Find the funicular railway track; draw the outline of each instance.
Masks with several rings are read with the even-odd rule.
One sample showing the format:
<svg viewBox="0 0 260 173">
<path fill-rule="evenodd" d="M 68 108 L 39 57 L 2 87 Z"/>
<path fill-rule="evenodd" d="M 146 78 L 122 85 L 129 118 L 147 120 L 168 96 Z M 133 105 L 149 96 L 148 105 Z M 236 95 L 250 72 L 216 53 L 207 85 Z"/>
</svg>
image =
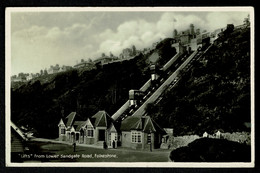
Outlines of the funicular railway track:
<svg viewBox="0 0 260 173">
<path fill-rule="evenodd" d="M 195 61 L 197 61 L 213 46 L 211 45 L 207 47 L 205 51 L 198 51 L 196 55 L 195 54 L 194 58 L 190 59 L 192 60 L 188 62 L 188 63 L 183 70 L 187 71 L 192 67 L 192 63 Z M 169 89 L 172 89 L 180 79 L 182 74 L 179 73 L 177 76 L 168 86 Z M 163 96 L 161 96 L 156 99 L 154 103 L 157 104 L 161 101 L 162 97 Z M 176 72 L 178 70 L 177 68 Z"/>
<path fill-rule="evenodd" d="M 143 96 L 139 103 L 140 104 L 137 104 L 132 107 L 129 106 L 129 99 L 112 117 L 115 121 L 119 122 L 125 119 L 126 117 L 131 116 L 141 116 L 145 113 L 145 109 L 148 103 L 153 103 L 157 104 L 162 98 L 160 97 L 163 92 L 169 87 L 171 88 L 175 86 L 176 83 L 180 80 L 179 75 L 182 75 L 178 73 L 182 70 L 186 70 L 190 68 L 193 61 L 198 60 L 211 46 L 211 45 L 204 51 L 197 51 L 197 50 L 190 54 L 182 54 L 178 53 L 170 60 L 169 60 L 160 70 L 164 73 L 159 76 L 157 80 L 158 84 L 152 84 L 152 80 L 150 79 L 141 87 L 139 91 L 142 91 L 144 95 Z"/>
<path fill-rule="evenodd" d="M 128 99 L 122 107 L 116 112 L 112 115 L 112 119 L 117 120 L 118 120 L 119 117 L 124 117 L 129 114 L 129 112 L 131 113 L 135 110 L 130 109 L 129 106 L 129 101 Z M 143 92 L 145 96 L 143 98 L 145 101 L 152 93 L 152 89 L 154 88 L 150 86 L 152 86 L 152 82 L 150 78 L 149 80 L 138 90 Z M 180 53 L 177 53 L 175 56 L 164 65 L 164 69 L 167 70 L 181 55 Z M 133 108 L 135 109 L 138 107 Z"/>
<path fill-rule="evenodd" d="M 120 121 L 127 117 L 128 116 L 132 116 L 135 112 L 137 110 L 141 107 L 143 103 L 149 99 L 152 94 L 161 86 L 172 73 L 173 70 L 176 70 L 177 67 L 175 61 L 179 65 L 180 62 L 177 61 L 180 60 L 182 61 L 186 59 L 187 55 L 188 54 L 183 54 L 177 53 L 174 57 L 165 64 L 161 70 L 164 74 L 160 77 L 158 81 L 160 82 L 155 85 L 152 85 L 152 82 L 150 78 L 142 87 L 141 87 L 139 91 L 141 91 L 145 94 L 144 95 L 140 101 L 140 104 L 137 104 L 133 107 L 129 107 L 129 99 L 115 114 L 111 117 L 115 120 Z M 118 114 L 124 107 L 125 109 L 121 115 Z M 173 65 L 174 63 L 174 67 Z"/>
</svg>

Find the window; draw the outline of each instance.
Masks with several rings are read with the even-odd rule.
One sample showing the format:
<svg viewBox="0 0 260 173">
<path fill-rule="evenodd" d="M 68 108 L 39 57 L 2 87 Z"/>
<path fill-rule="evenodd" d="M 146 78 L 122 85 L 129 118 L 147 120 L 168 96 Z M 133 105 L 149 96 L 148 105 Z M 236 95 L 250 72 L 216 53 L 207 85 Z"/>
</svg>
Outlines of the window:
<svg viewBox="0 0 260 173">
<path fill-rule="evenodd" d="M 151 134 L 148 134 L 147 137 L 147 143 L 150 144 L 151 142 Z"/>
<path fill-rule="evenodd" d="M 65 128 L 61 128 L 61 134 L 65 134 Z"/>
<path fill-rule="evenodd" d="M 132 143 L 141 143 L 141 132 L 134 131 L 130 134 L 132 135 Z"/>
<path fill-rule="evenodd" d="M 115 141 L 117 141 L 117 133 L 115 133 Z"/>
<path fill-rule="evenodd" d="M 93 127 L 87 127 L 87 137 L 94 137 L 94 132 Z"/>
</svg>

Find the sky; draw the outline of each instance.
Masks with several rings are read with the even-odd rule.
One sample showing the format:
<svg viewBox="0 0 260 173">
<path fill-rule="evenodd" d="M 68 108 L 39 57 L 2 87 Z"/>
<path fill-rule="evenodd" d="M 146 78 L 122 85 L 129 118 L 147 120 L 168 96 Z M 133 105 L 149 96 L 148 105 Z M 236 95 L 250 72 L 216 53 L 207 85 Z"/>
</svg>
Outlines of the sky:
<svg viewBox="0 0 260 173">
<path fill-rule="evenodd" d="M 242 24 L 244 19 L 250 13 L 246 11 L 179 11 L 166 11 L 161 11 L 66 11 L 12 11 L 10 20 L 11 38 L 11 74 L 16 75 L 21 72 L 26 73 L 36 73 L 43 69 L 47 69 L 52 65 L 68 65 L 73 66 L 82 59 L 88 60 L 89 58 L 94 60 L 101 56 L 102 52 L 109 56 L 110 52 L 117 56 L 121 53 L 123 49 L 134 45 L 139 50 L 152 46 L 152 43 L 164 38 L 171 37 L 174 29 L 180 31 L 188 29 L 190 24 L 194 24 L 195 29 L 199 28 L 203 30 L 211 31 L 223 27 L 230 23 L 237 25 Z"/>
</svg>

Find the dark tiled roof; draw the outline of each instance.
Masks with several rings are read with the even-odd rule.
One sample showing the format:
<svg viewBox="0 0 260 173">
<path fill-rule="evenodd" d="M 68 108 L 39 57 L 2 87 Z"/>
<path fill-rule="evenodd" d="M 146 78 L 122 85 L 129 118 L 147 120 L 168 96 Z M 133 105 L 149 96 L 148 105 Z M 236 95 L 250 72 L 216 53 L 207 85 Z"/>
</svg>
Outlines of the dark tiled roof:
<svg viewBox="0 0 260 173">
<path fill-rule="evenodd" d="M 76 113 L 77 112 L 72 112 L 65 118 L 67 119 L 66 126 L 67 127 L 71 126 L 73 123 Z"/>
<path fill-rule="evenodd" d="M 129 117 L 126 118 L 126 119 L 122 121 L 121 126 L 121 131 L 129 131 L 135 129 L 136 129 L 136 128 L 139 123 L 141 119 L 141 117 L 133 116 Z"/>
<path fill-rule="evenodd" d="M 95 127 L 108 127 L 110 125 L 111 121 L 112 121 L 110 116 L 106 113 L 108 112 L 102 111 L 100 111 L 98 112 L 90 118 L 91 122 L 94 126 Z"/>
<path fill-rule="evenodd" d="M 133 117 L 129 117 L 124 120 L 121 125 L 121 131 L 141 130 L 147 133 L 150 132 L 166 133 L 165 132 L 155 121 L 154 121 L 148 116 L 139 117 L 135 116 L 131 116 Z"/>
<path fill-rule="evenodd" d="M 165 133 L 165 131 L 153 120 L 148 116 L 147 116 L 144 127 L 143 131 L 148 133 L 149 132 L 154 132 Z"/>
<path fill-rule="evenodd" d="M 82 126 L 86 125 L 86 121 L 75 121 L 73 124 L 74 127 L 76 131 L 79 131 L 81 127 L 84 127 Z"/>
<path fill-rule="evenodd" d="M 110 127 L 107 129 L 111 130 L 112 128 L 113 126 L 118 133 L 120 130 L 121 123 L 119 122 L 111 122 Z"/>
<path fill-rule="evenodd" d="M 109 132 L 117 132 L 117 130 L 113 123 L 111 123 L 110 127 L 108 129 Z"/>
</svg>

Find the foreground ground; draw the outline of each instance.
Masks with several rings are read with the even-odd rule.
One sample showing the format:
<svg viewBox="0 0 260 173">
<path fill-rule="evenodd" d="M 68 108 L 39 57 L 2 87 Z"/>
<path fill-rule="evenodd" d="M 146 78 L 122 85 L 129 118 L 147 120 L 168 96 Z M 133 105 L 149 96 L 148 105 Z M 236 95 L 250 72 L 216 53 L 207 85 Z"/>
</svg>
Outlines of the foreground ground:
<svg viewBox="0 0 260 173">
<path fill-rule="evenodd" d="M 251 146 L 246 144 L 247 143 L 241 143 L 230 141 L 224 139 L 202 138 L 194 141 L 189 144 L 187 145 L 189 146 L 182 147 L 172 151 L 170 155 L 170 159 L 175 162 L 250 162 L 251 160 Z"/>
<path fill-rule="evenodd" d="M 20 155 L 18 156 L 22 158 L 20 161 L 41 162 L 167 162 L 170 154 L 170 150 L 163 150 L 159 149 L 151 151 L 147 151 L 128 149 L 123 148 L 111 149 L 96 148 L 90 147 L 77 146 L 75 153 L 73 150 L 73 145 L 55 143 L 45 142 L 31 142 L 31 151 L 26 152 L 28 154 Z"/>
</svg>

